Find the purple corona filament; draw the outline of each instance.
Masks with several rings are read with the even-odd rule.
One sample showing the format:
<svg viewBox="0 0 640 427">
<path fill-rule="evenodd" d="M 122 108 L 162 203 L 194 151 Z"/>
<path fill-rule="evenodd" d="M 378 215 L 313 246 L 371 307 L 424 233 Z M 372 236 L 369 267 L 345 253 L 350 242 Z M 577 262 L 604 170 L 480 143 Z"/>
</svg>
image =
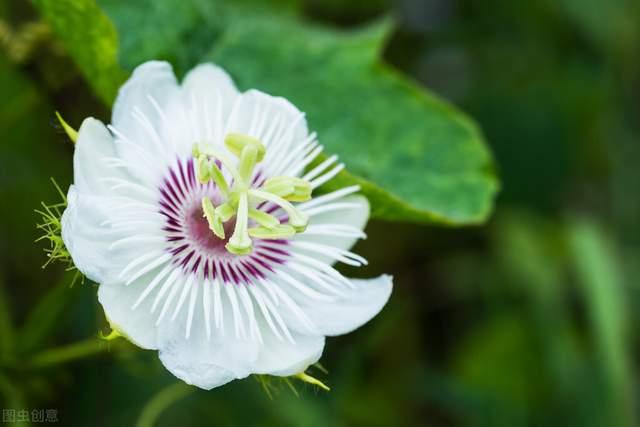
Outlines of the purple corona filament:
<svg viewBox="0 0 640 427">
<path fill-rule="evenodd" d="M 229 253 L 225 247 L 236 223 L 233 219 L 224 224 L 225 239 L 220 239 L 210 229 L 202 210 L 201 201 L 203 197 L 207 197 L 217 206 L 222 202 L 222 196 L 212 180 L 204 184 L 197 181 L 193 157 L 185 160 L 177 159 L 174 165 L 169 168 L 159 189 L 159 213 L 165 217 L 166 249 L 172 256 L 172 264 L 181 266 L 185 273 L 191 273 L 203 278 L 212 280 L 218 278 L 224 283 L 241 284 L 251 284 L 253 279 L 262 278 L 269 272 L 273 271 L 273 266 L 285 263 L 290 256 L 287 250 L 288 240 L 278 239 L 270 239 L 267 246 L 262 239 L 255 239 L 252 254 L 240 256 Z M 262 203 L 255 208 L 271 214 L 279 208 L 271 203 Z M 253 185 L 258 185 L 265 180 L 258 170 L 252 181 Z M 286 214 L 278 215 L 281 222 L 286 220 Z"/>
</svg>

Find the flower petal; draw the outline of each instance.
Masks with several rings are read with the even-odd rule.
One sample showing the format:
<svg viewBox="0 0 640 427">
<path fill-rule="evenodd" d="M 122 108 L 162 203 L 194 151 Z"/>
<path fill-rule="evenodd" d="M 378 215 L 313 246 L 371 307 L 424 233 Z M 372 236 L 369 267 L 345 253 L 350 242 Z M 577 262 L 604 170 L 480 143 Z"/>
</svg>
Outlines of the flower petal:
<svg viewBox="0 0 640 427">
<path fill-rule="evenodd" d="M 79 207 L 78 194 L 75 186 L 73 184 L 69 189 L 67 196 L 67 207 L 64 212 L 61 219 L 61 234 L 66 247 L 73 259 L 74 265 L 86 276 L 91 280 L 96 281 L 102 280 L 105 266 L 105 258 L 104 245 L 87 231 L 79 221 L 82 216 L 78 214 Z M 96 222 L 102 222 L 106 217 L 105 212 L 101 212 L 97 209 L 91 212 L 96 217 Z"/>
<path fill-rule="evenodd" d="M 77 191 L 103 195 L 113 195 L 113 191 L 108 183 L 104 178 L 123 178 L 127 176 L 121 171 L 108 162 L 116 158 L 115 145 L 111 135 L 103 123 L 93 118 L 87 118 L 83 122 L 79 130 L 74 152 L 74 181 Z"/>
<path fill-rule="evenodd" d="M 215 327 L 211 328 L 211 335 L 207 339 L 204 315 L 201 310 L 195 310 L 192 321 L 192 327 L 189 337 L 185 334 L 188 318 L 184 311 L 174 320 L 165 319 L 158 327 L 158 339 L 159 357 L 165 367 L 177 377 L 189 384 L 208 390 L 222 385 L 232 380 L 244 378 L 254 372 L 253 368 L 259 352 L 259 344 L 254 338 L 237 338 L 234 332 L 232 319 L 230 315 L 232 309 L 226 300 L 223 309 L 225 318 L 220 328 Z"/>
<path fill-rule="evenodd" d="M 334 336 L 348 333 L 358 328 L 370 320 L 379 313 L 389 299 L 392 289 L 392 277 L 388 275 L 383 275 L 372 279 L 350 279 L 352 288 L 344 287 L 340 296 L 330 301 L 324 301 L 308 298 L 298 294 L 292 296 L 302 310 L 314 324 L 319 332 L 326 336 Z M 297 320 L 293 314 L 283 310 L 280 314 L 291 329 L 298 331 L 305 331 L 304 327 Z"/>
<path fill-rule="evenodd" d="M 256 90 L 249 90 L 241 95 L 236 101 L 231 112 L 225 133 L 241 133 L 258 139 L 268 148 L 265 158 L 260 164 L 267 176 L 282 175 L 294 168 L 300 163 L 304 155 L 303 150 L 298 150 L 297 155 L 289 158 L 287 162 L 281 161 L 296 148 L 305 142 L 308 136 L 307 123 L 303 113 L 287 100 L 281 97 L 275 97 Z M 300 175 L 302 170 L 295 174 Z"/>
<path fill-rule="evenodd" d="M 148 213 L 134 206 L 130 206 L 130 199 L 123 197 L 116 197 L 96 195 L 88 192 L 80 192 L 75 185 L 71 185 L 67 195 L 67 206 L 61 218 L 62 238 L 77 268 L 89 279 L 98 283 L 114 281 L 117 276 L 131 260 L 143 254 L 162 253 L 164 249 L 163 242 L 157 236 L 161 230 L 163 223 L 149 217 Z M 136 224 L 138 235 L 135 239 L 131 239 L 131 227 L 122 227 L 112 226 L 121 219 L 134 220 L 141 218 L 147 223 L 142 227 Z M 116 243 L 117 247 L 111 248 Z"/>
<path fill-rule="evenodd" d="M 170 140 L 163 128 L 164 125 L 182 126 L 181 117 L 171 117 L 168 111 L 174 103 L 180 103 L 180 90 L 170 64 L 162 61 L 149 61 L 137 67 L 130 78 L 120 89 L 113 108 L 112 121 L 116 135 L 118 153 L 129 166 L 130 173 L 151 186 L 155 186 L 168 162 L 174 159 L 174 150 L 169 149 L 176 143 Z"/>
<path fill-rule="evenodd" d="M 346 226 L 354 232 L 364 229 L 369 217 L 370 209 L 368 201 L 364 196 L 358 195 L 350 195 L 329 203 L 335 205 L 339 204 L 347 207 L 310 215 L 309 233 L 305 232 L 295 235 L 295 241 L 308 242 L 320 245 L 324 245 L 341 250 L 349 250 L 357 241 L 360 237 L 355 236 L 345 237 L 333 234 L 329 231 L 319 232 L 311 232 L 314 227 L 325 230 L 335 229 L 340 231 Z M 321 254 L 313 253 L 315 258 L 331 264 L 336 261 L 332 258 Z M 322 207 L 321 205 L 308 209 L 300 209 L 303 211 L 309 211 Z"/>
<path fill-rule="evenodd" d="M 107 272 L 110 268 L 110 262 L 108 256 L 108 247 L 116 238 L 111 233 L 105 232 L 104 228 L 99 225 L 109 217 L 109 198 L 104 198 L 81 194 L 77 190 L 76 186 L 72 185 L 69 189 L 67 196 L 67 206 L 61 218 L 62 238 L 68 251 L 71 255 L 75 265 L 87 278 L 99 283 L 107 277 Z"/>
<path fill-rule="evenodd" d="M 304 335 L 293 332 L 292 335 L 295 343 L 291 343 L 287 338 L 282 339 L 274 335 L 268 325 L 265 324 L 261 327 L 264 343 L 261 347 L 259 356 L 255 364 L 254 373 L 259 374 L 265 374 L 277 376 L 288 376 L 303 372 L 306 368 L 319 360 L 322 354 L 324 348 L 325 340 L 324 336 L 314 336 Z"/>
<path fill-rule="evenodd" d="M 158 273 L 159 269 L 147 274 L 127 285 L 121 281 L 113 283 L 105 282 L 98 287 L 98 298 L 103 308 L 111 327 L 126 335 L 127 338 L 135 344 L 145 349 L 157 349 L 156 337 L 157 331 L 155 323 L 157 316 L 151 313 L 151 306 L 159 287 L 155 288 L 140 304 L 133 308 L 140 296 Z"/>
<path fill-rule="evenodd" d="M 213 142 L 221 146 L 224 138 L 224 125 L 227 121 L 232 108 L 239 94 L 231 78 L 223 69 L 212 64 L 201 64 L 188 72 L 182 83 L 185 105 L 189 106 L 190 114 L 196 134 L 196 140 Z"/>
</svg>

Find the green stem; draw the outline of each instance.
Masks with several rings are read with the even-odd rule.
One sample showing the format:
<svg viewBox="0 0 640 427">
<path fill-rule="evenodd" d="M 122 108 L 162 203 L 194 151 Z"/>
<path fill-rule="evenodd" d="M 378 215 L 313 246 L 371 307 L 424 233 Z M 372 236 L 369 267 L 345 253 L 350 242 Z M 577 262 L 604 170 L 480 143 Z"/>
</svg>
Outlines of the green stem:
<svg viewBox="0 0 640 427">
<path fill-rule="evenodd" d="M 136 427 L 153 427 L 156 421 L 162 413 L 165 410 L 174 403 L 190 394 L 194 391 L 194 387 L 188 385 L 184 383 L 180 382 L 171 385 L 163 389 L 154 396 L 145 406 L 136 424 Z"/>
<path fill-rule="evenodd" d="M 45 350 L 39 354 L 35 355 L 31 360 L 27 362 L 26 367 L 32 369 L 40 369 L 58 365 L 93 356 L 113 349 L 119 347 L 118 343 L 107 343 L 102 340 L 93 338 L 68 345 Z"/>
</svg>

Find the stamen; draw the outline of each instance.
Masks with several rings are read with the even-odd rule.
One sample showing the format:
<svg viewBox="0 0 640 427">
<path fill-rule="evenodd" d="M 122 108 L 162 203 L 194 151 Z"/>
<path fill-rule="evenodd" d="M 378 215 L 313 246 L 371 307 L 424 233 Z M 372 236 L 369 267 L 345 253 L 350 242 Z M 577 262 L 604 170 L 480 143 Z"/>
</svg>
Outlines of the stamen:
<svg viewBox="0 0 640 427">
<path fill-rule="evenodd" d="M 232 204 L 228 203 L 224 203 L 222 204 L 216 208 L 216 213 L 220 218 L 222 222 L 226 222 L 230 219 L 235 215 L 235 210 Z"/>
<path fill-rule="evenodd" d="M 302 202 L 310 200 L 313 187 L 310 181 L 297 177 L 279 176 L 270 178 L 259 188 L 251 188 L 255 165 L 264 159 L 266 152 L 265 146 L 258 140 L 252 137 L 236 133 L 231 133 L 226 136 L 224 143 L 227 149 L 238 157 L 237 166 L 223 153 L 210 146 L 195 144 L 192 153 L 196 160 L 198 180 L 203 184 L 214 180 L 225 200 L 216 208 L 208 197 L 202 198 L 202 210 L 212 232 L 221 239 L 225 239 L 224 224 L 235 216 L 235 229 L 225 248 L 230 252 L 239 255 L 246 255 L 251 253 L 253 246 L 251 238 L 268 239 L 278 239 L 289 238 L 306 229 L 309 216 L 296 208 L 289 202 Z M 287 223 L 282 224 L 276 216 L 250 207 L 261 201 L 274 203 L 284 210 L 288 217 Z M 234 178 L 230 187 L 226 180 L 216 161 L 219 161 Z M 258 226 L 249 228 L 249 219 L 253 220 Z"/>
<path fill-rule="evenodd" d="M 271 228 L 261 227 L 254 227 L 249 229 L 248 232 L 249 236 L 256 238 L 265 239 L 280 239 L 292 237 L 296 234 L 296 230 L 293 226 L 286 224 L 280 224 L 275 227 Z"/>
<path fill-rule="evenodd" d="M 258 151 L 256 147 L 252 145 L 246 145 L 242 150 L 238 167 L 240 176 L 243 178 L 243 183 L 247 183 L 250 179 L 254 168 L 257 162 Z"/>
<path fill-rule="evenodd" d="M 221 217 L 218 213 L 210 199 L 207 197 L 203 197 L 202 202 L 203 216 L 206 217 L 210 230 L 218 237 L 221 239 L 225 239 L 225 234 L 223 225 Z"/>
<path fill-rule="evenodd" d="M 197 159 L 197 176 L 199 183 L 206 184 L 209 180 L 213 178 L 210 172 L 210 162 L 206 155 L 200 155 Z"/>
<path fill-rule="evenodd" d="M 281 207 L 287 214 L 289 218 L 289 222 L 297 232 L 303 232 L 308 224 L 308 217 L 305 213 L 298 210 L 290 203 L 284 199 L 274 194 L 265 191 L 252 189 L 253 190 L 249 190 L 249 194 L 259 199 L 269 201 Z"/>
<path fill-rule="evenodd" d="M 195 144 L 192 150 L 192 154 L 194 158 L 198 159 L 202 155 L 214 158 L 220 161 L 229 171 L 232 175 L 235 180 L 241 181 L 242 179 L 230 158 L 224 153 L 214 149 L 213 147 L 207 145 L 203 145 Z"/>
<path fill-rule="evenodd" d="M 262 188 L 264 190 L 279 196 L 289 201 L 302 202 L 308 201 L 311 197 L 312 188 L 309 182 L 297 177 L 277 176 L 266 180 Z"/>
<path fill-rule="evenodd" d="M 240 195 L 237 212 L 235 228 L 234 232 L 226 246 L 225 246 L 229 252 L 239 255 L 245 255 L 251 252 L 252 248 L 252 242 L 248 233 L 248 200 L 247 193 L 245 192 Z"/>
<path fill-rule="evenodd" d="M 280 221 L 274 216 L 262 211 L 255 209 L 249 209 L 249 218 L 253 220 L 260 225 L 268 229 L 272 229 L 279 225 L 280 225 Z"/>
<path fill-rule="evenodd" d="M 217 164 L 209 159 L 207 155 L 200 154 L 197 160 L 197 172 L 199 183 L 205 184 L 211 180 L 213 180 L 224 197 L 228 196 L 229 188 L 227 183 L 222 173 Z"/>
<path fill-rule="evenodd" d="M 250 136 L 236 133 L 229 133 L 225 138 L 224 143 L 227 148 L 228 149 L 237 156 L 240 157 L 243 150 L 247 147 L 253 147 L 257 150 L 257 154 L 256 161 L 260 163 L 263 159 L 266 152 L 266 149 L 262 143 L 258 140 Z"/>
</svg>

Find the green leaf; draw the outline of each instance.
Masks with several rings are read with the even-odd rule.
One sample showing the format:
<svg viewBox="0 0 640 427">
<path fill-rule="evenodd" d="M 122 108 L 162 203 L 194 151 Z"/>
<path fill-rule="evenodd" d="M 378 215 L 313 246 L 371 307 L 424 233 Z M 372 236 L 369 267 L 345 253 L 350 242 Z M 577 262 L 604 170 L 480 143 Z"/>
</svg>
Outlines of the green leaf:
<svg viewBox="0 0 640 427">
<path fill-rule="evenodd" d="M 317 27 L 297 21 L 277 7 L 269 13 L 247 0 L 238 3 L 183 1 L 178 8 L 175 0 L 133 2 L 101 1 L 119 31 L 123 48 L 119 54 L 119 61 L 130 68 L 147 59 L 169 58 L 181 72 L 200 62 L 215 61 L 227 69 L 241 89 L 257 88 L 289 99 L 307 114 L 310 128 L 317 131 L 327 153 L 339 155 L 348 169 L 323 190 L 358 183 L 372 203 L 372 216 L 389 220 L 442 223 L 456 225 L 482 223 L 490 214 L 498 183 L 494 175 L 492 159 L 480 133 L 472 121 L 445 102 L 383 63 L 378 57 L 391 28 L 386 22 L 351 33 Z M 64 42 L 79 50 L 96 51 L 91 45 L 98 41 L 106 43 L 105 38 L 91 37 L 92 19 L 104 27 L 109 27 L 105 15 L 98 13 L 76 30 L 78 35 Z M 89 81 L 107 100 L 120 82 L 119 71 L 105 77 L 106 67 L 89 76 Z M 102 61 L 112 64 L 115 60 L 118 39 L 110 34 L 105 51 L 110 58 Z M 82 68 L 91 55 L 77 53 L 70 47 L 72 55 Z M 57 1 L 38 0 L 42 10 L 50 10 Z M 45 15 L 51 22 L 66 21 L 70 18 Z M 63 15 L 70 13 L 57 6 L 57 11 Z"/>
<path fill-rule="evenodd" d="M 111 103 L 118 88 L 128 75 L 117 62 L 118 36 L 111 22 L 103 13 L 93 0 L 33 0 L 33 4 L 52 27 L 57 37 L 62 41 L 84 75 L 100 98 L 107 103 Z"/>
<path fill-rule="evenodd" d="M 284 96 L 306 112 L 310 126 L 318 131 L 320 139 L 329 153 L 337 153 L 350 171 L 332 183 L 334 187 L 358 182 L 372 203 L 374 216 L 390 220 L 435 221 L 457 224 L 482 222 L 488 216 L 498 184 L 491 171 L 491 158 L 476 127 L 464 116 L 379 61 L 378 52 L 388 31 L 386 24 L 370 27 L 361 32 L 345 33 L 314 28 L 289 21 L 261 20 L 231 24 L 209 57 L 227 68 L 241 88 L 258 87 L 268 92 Z M 286 44 L 282 42 L 282 34 L 287 34 Z"/>
<path fill-rule="evenodd" d="M 629 316 L 626 311 L 623 275 L 616 252 L 614 244 L 597 224 L 585 219 L 576 219 L 569 224 L 569 244 L 574 261 L 576 272 L 584 294 L 585 304 L 591 321 L 599 358 L 610 388 L 607 394 L 611 418 L 618 417 L 626 422 L 619 425 L 635 425 L 633 406 L 633 386 L 630 380 L 633 376 L 629 358 L 630 338 L 627 328 Z"/>
</svg>

